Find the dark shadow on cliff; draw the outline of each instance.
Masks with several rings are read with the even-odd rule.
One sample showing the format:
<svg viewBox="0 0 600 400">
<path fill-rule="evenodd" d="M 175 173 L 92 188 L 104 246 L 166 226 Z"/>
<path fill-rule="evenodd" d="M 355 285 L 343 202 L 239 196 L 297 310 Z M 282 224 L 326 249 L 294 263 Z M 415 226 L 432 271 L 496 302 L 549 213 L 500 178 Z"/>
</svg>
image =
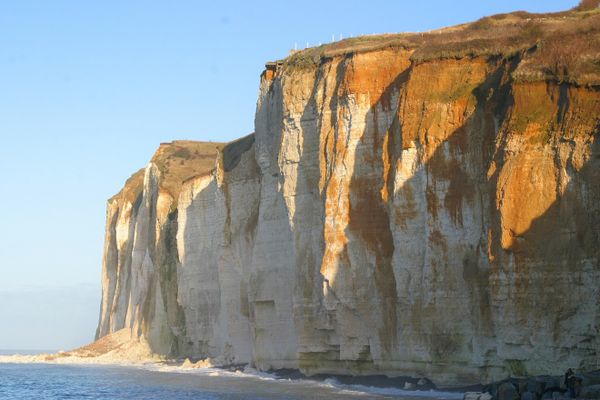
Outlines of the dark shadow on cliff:
<svg viewBox="0 0 600 400">
<path fill-rule="evenodd" d="M 189 238 L 193 214 L 182 227 L 179 223 L 180 205 L 176 204 L 169 212 L 167 218 L 160 228 L 158 242 L 155 237 L 155 226 L 150 223 L 148 244 L 150 249 L 150 256 L 155 266 L 148 285 L 148 292 L 142 307 L 143 333 L 147 335 L 154 350 L 167 356 L 175 358 L 186 355 L 194 359 L 219 356 L 211 350 L 213 339 L 211 333 L 220 313 L 221 304 L 219 273 L 218 265 L 211 266 L 207 269 L 198 267 L 201 273 L 207 271 L 201 279 L 214 281 L 210 292 L 196 291 L 199 298 L 193 305 L 201 304 L 205 310 L 197 316 L 199 325 L 204 327 L 205 333 L 201 338 L 190 338 L 186 328 L 186 316 L 179 298 L 179 273 L 181 266 L 177 243 L 177 233 L 181 228 L 183 238 Z M 225 145 L 222 150 L 222 159 L 216 160 L 222 168 L 223 182 L 221 189 L 224 199 L 225 219 L 216 225 L 222 225 L 224 240 L 228 240 L 226 236 L 231 229 L 231 197 L 229 193 L 226 176 L 238 166 L 241 158 L 254 145 L 254 135 L 252 134 Z M 215 187 L 217 178 L 213 177 L 212 181 L 207 187 L 196 193 L 190 207 L 210 191 L 219 191 Z M 156 221 L 156 199 L 152 199 L 149 214 L 149 221 Z M 209 229 L 211 226 L 201 227 L 193 226 L 199 230 Z M 192 246 L 197 243 L 187 243 L 183 246 Z M 223 243 L 215 243 L 216 246 L 223 246 Z M 166 338 L 168 349 L 164 348 Z M 193 176 L 188 181 L 199 177 Z M 173 200 L 178 203 L 178 198 Z M 185 210 L 188 214 L 191 210 Z M 201 158 L 200 154 L 195 156 Z"/>
<path fill-rule="evenodd" d="M 281 81 L 262 75 L 261 85 L 268 85 L 257 109 L 257 118 L 263 118 L 270 123 L 255 126 L 259 137 L 259 146 L 253 146 L 254 136 L 230 143 L 224 151 L 224 171 L 233 173 L 239 170 L 238 162 L 242 153 L 252 148 L 255 157 L 257 174 L 256 179 L 259 186 L 257 206 L 244 229 L 247 236 L 251 237 L 252 246 L 250 259 L 239 260 L 246 268 L 244 280 L 240 289 L 242 311 L 248 318 L 251 344 L 253 349 L 252 362 L 256 368 L 263 370 L 284 367 L 295 361 L 295 346 L 286 344 L 294 343 L 295 321 L 286 311 L 293 308 L 294 277 L 293 253 L 287 209 L 280 185 L 282 179 L 279 168 L 281 143 L 282 121 L 275 119 L 282 105 L 275 96 L 280 90 Z M 228 212 L 234 207 L 235 201 L 231 199 L 225 184 L 224 189 Z M 248 199 L 237 199 L 243 203 Z"/>
<path fill-rule="evenodd" d="M 352 305 L 343 299 L 353 297 L 355 293 L 337 293 L 322 273 L 327 244 L 324 236 L 327 192 L 335 173 L 336 164 L 345 162 L 343 154 L 338 154 L 337 150 L 343 147 L 351 126 L 341 126 L 342 111 L 351 112 L 347 90 L 344 86 L 344 75 L 354 56 L 350 54 L 339 61 L 336 67 L 329 60 L 325 60 L 316 71 L 308 102 L 301 117 L 303 139 L 296 186 L 296 194 L 305 198 L 302 212 L 295 211 L 294 226 L 312 226 L 308 231 L 296 236 L 296 248 L 302 252 L 297 255 L 298 280 L 302 291 L 297 300 L 304 305 L 302 322 L 305 342 L 315 349 L 299 351 L 300 367 L 306 370 L 335 369 L 344 368 L 355 373 L 361 370 L 374 368 L 369 342 L 363 343 L 357 359 L 340 359 L 340 342 L 336 337 L 337 313 L 342 312 L 360 321 L 361 317 L 376 315 L 377 305 L 383 304 L 382 315 L 376 328 L 380 337 L 391 338 L 396 329 L 395 318 L 389 318 L 396 313 L 394 276 L 391 270 L 393 243 L 385 206 L 378 202 L 370 189 L 373 182 L 366 183 L 360 201 L 371 203 L 363 210 L 364 202 L 350 210 L 350 223 L 354 233 L 369 246 L 379 267 L 374 269 L 374 283 L 373 299 L 357 299 Z M 353 248 L 347 244 L 338 258 L 338 274 L 333 281 L 342 280 L 351 283 L 350 270 L 366 271 L 363 265 L 352 265 L 348 252 Z M 409 76 L 406 70 L 384 92 L 379 101 L 389 109 L 392 96 Z M 328 309 L 325 303 L 325 292 L 329 293 L 340 309 Z M 365 178 L 375 180 L 375 167 L 371 169 Z M 329 102 L 323 102 L 330 90 L 333 94 Z M 379 235 L 381 226 L 388 227 Z M 383 144 L 374 142 L 373 148 Z M 308 135 L 312 131 L 317 135 Z M 333 74 L 334 80 L 328 79 Z"/>
<path fill-rule="evenodd" d="M 331 342 L 329 336 L 333 331 L 323 322 L 329 319 L 329 313 L 324 305 L 322 296 L 323 278 L 319 271 L 324 252 L 324 241 L 323 224 L 324 206 L 319 190 L 321 176 L 320 167 L 320 144 L 319 135 L 306 135 L 305 132 L 322 132 L 322 119 L 318 117 L 326 111 L 320 108 L 317 99 L 320 88 L 326 92 L 325 73 L 319 66 L 313 76 L 307 76 L 306 71 L 302 72 L 304 78 L 313 80 L 307 103 L 301 115 L 298 137 L 302 142 L 298 164 L 295 190 L 295 203 L 296 207 L 293 222 L 295 231 L 293 232 L 296 266 L 296 280 L 298 287 L 294 288 L 294 303 L 302 309 L 299 317 L 295 321 L 299 335 L 298 358 L 300 369 L 306 372 L 314 371 L 319 367 L 339 358 L 339 346 Z M 315 351 L 314 346 L 316 342 L 320 348 L 326 349 Z"/>
<path fill-rule="evenodd" d="M 118 331 L 126 326 L 126 312 L 121 312 L 122 315 L 116 320 L 119 310 L 126 310 L 128 303 L 128 294 L 130 293 L 132 276 L 131 271 L 132 255 L 135 233 L 135 223 L 130 223 L 127 242 L 120 252 L 118 250 L 116 238 L 116 226 L 123 206 L 121 203 L 110 224 L 110 243 L 108 246 L 109 252 L 104 256 L 106 257 L 103 261 L 107 267 L 111 265 L 115 267 L 114 274 L 114 282 L 108 293 L 109 300 L 105 312 L 105 319 L 97 331 L 95 339 L 97 340 L 106 335 Z M 141 189 L 132 200 L 132 207 L 130 221 L 136 221 L 143 198 Z M 143 170 L 141 172 L 143 176 Z"/>
<path fill-rule="evenodd" d="M 511 232 L 512 243 L 508 246 L 502 246 L 502 233 L 496 230 L 491 239 L 491 246 L 496 259 L 494 263 L 494 275 L 496 279 L 505 274 L 514 274 L 514 281 L 504 290 L 514 323 L 523 327 L 523 333 L 534 328 L 533 338 L 523 338 L 534 341 L 544 336 L 556 349 L 556 374 L 568 366 L 590 371 L 597 369 L 596 353 L 600 343 L 600 325 L 597 321 L 600 307 L 600 292 L 596 289 L 600 278 L 600 121 L 594 131 L 579 133 L 580 137 L 587 135 L 586 142 L 591 152 L 583 166 L 576 167 L 574 161 L 575 141 L 573 137 L 553 137 L 551 142 L 554 153 L 554 166 L 557 176 L 564 173 L 568 178 L 568 184 L 556 188 L 557 198 L 541 215 L 533 219 L 528 229 L 521 233 Z M 579 128 L 582 115 L 565 115 L 565 110 L 561 108 L 556 116 L 558 128 L 568 135 Z M 515 360 L 516 369 L 526 374 L 527 370 L 519 360 Z M 561 161 L 559 154 L 569 152 L 568 159 Z M 492 179 L 498 179 L 498 171 Z"/>
</svg>

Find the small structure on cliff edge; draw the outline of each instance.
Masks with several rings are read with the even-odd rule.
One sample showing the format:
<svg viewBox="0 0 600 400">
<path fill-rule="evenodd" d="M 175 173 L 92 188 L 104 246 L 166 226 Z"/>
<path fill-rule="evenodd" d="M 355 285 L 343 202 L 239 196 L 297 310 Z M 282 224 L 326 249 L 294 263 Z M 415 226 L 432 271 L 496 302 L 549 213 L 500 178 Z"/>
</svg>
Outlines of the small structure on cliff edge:
<svg viewBox="0 0 600 400">
<path fill-rule="evenodd" d="M 278 68 L 283 64 L 283 60 L 279 60 L 277 61 L 271 61 L 266 63 L 265 65 L 265 69 L 261 75 L 261 82 L 264 78 L 265 79 L 269 81 L 273 79 Z"/>
</svg>

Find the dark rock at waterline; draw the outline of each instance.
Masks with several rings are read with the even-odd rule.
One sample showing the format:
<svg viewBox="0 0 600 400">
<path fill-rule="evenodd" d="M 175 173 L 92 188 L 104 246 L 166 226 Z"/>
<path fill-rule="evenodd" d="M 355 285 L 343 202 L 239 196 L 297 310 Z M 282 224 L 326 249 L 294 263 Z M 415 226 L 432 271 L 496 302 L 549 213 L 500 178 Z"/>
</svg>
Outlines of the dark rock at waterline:
<svg viewBox="0 0 600 400">
<path fill-rule="evenodd" d="M 389 377 L 382 375 L 354 376 L 329 374 L 320 374 L 308 376 L 295 369 L 282 369 L 268 371 L 282 379 L 306 379 L 320 381 L 328 379 L 334 379 L 341 384 L 348 385 L 358 385 L 383 388 L 401 388 L 413 390 L 426 390 L 435 389 L 465 392 L 464 400 L 546 400 L 565 399 L 569 398 L 567 390 L 561 386 L 564 378 L 560 376 L 536 376 L 524 378 L 510 378 L 485 385 L 473 385 L 468 387 L 438 388 L 433 382 L 426 378 L 417 378 L 404 376 L 400 377 Z M 578 399 L 600 400 L 600 376 L 600 371 L 578 374 L 582 385 Z M 599 383 L 592 385 L 586 383 Z"/>
<path fill-rule="evenodd" d="M 486 392 L 489 393 L 495 398 L 497 394 L 497 391 L 499 384 L 498 382 L 494 382 L 496 383 L 491 383 L 486 385 L 482 388 L 482 392 Z"/>
<path fill-rule="evenodd" d="M 387 387 L 406 388 L 424 390 L 436 389 L 436 386 L 429 380 L 425 378 L 401 377 L 387 377 L 383 375 L 354 376 L 340 375 L 318 374 L 316 375 L 310 376 L 310 379 L 323 380 L 332 378 L 342 384 L 351 385 L 360 385 L 374 387 Z"/>
<path fill-rule="evenodd" d="M 547 387 L 541 395 L 543 396 L 549 393 L 553 396 L 552 398 L 560 397 L 561 396 L 566 393 L 567 390 L 565 388 L 557 387 Z"/>
<path fill-rule="evenodd" d="M 539 379 L 535 378 L 531 378 L 520 381 L 518 385 L 519 393 L 529 392 L 540 395 L 545 391 L 547 383 L 544 379 Z"/>
<path fill-rule="evenodd" d="M 591 386 L 600 385 L 600 370 L 596 371 L 584 373 L 580 374 L 581 380 L 581 384 L 583 387 L 587 387 Z"/>
<path fill-rule="evenodd" d="M 410 382 L 406 381 L 408 382 L 405 382 L 404 387 L 405 390 L 415 390 L 417 386 L 416 385 L 415 383 Z"/>
<path fill-rule="evenodd" d="M 527 391 L 523 393 L 522 392 L 520 399 L 521 400 L 537 400 L 538 398 L 537 394 L 533 392 Z"/>
<path fill-rule="evenodd" d="M 435 389 L 436 387 L 436 385 L 430 380 L 426 378 L 420 378 L 416 383 L 417 387 L 420 389 Z"/>
<path fill-rule="evenodd" d="M 541 396 L 541 400 L 549 400 L 549 399 L 553 400 L 557 400 L 568 399 L 570 398 L 568 394 L 561 390 L 562 391 L 547 391 Z"/>
<path fill-rule="evenodd" d="M 524 378 L 509 378 L 501 381 L 489 383 L 479 389 L 475 386 L 468 389 L 464 387 L 461 391 L 465 392 L 464 400 L 481 400 L 485 399 L 502 400 L 546 400 L 569 399 L 568 391 L 564 386 L 564 376 L 552 376 L 544 375 Z M 577 398 L 581 400 L 600 400 L 600 370 L 591 372 L 581 373 L 576 375 L 581 385 Z"/>
<path fill-rule="evenodd" d="M 497 400 L 519 400 L 520 398 L 517 388 L 513 383 L 509 382 L 503 382 L 498 388 Z"/>
<path fill-rule="evenodd" d="M 600 384 L 596 384 L 596 385 L 585 386 L 581 388 L 580 392 L 578 397 L 585 399 L 600 399 Z"/>
<path fill-rule="evenodd" d="M 300 379 L 307 379 L 307 376 L 298 370 L 296 369 L 279 369 L 275 370 L 271 370 L 267 371 L 269 373 L 274 375 L 278 378 L 283 379 L 289 379 L 293 380 Z"/>
<path fill-rule="evenodd" d="M 493 382 L 489 384 L 484 386 L 482 392 L 487 392 L 492 395 L 494 399 L 499 399 L 500 393 L 500 386 L 501 388 L 504 384 L 505 390 L 508 388 L 508 385 L 512 386 L 518 392 L 517 387 L 518 389 L 519 379 L 509 378 L 511 379 L 507 379 L 497 382 Z"/>
<path fill-rule="evenodd" d="M 526 391 L 534 394 L 541 395 L 544 391 L 546 384 L 544 381 L 538 380 L 527 380 L 526 383 L 526 388 L 525 386 Z"/>
<path fill-rule="evenodd" d="M 412 390 L 428 390 L 437 389 L 436 385 L 430 380 L 426 378 L 417 378 L 405 376 L 397 377 L 388 377 L 384 375 L 375 375 L 357 376 L 347 375 L 325 374 L 319 374 L 307 376 L 298 370 L 294 369 L 280 369 L 267 371 L 281 379 L 306 379 L 318 381 L 323 381 L 327 379 L 334 379 L 341 384 L 348 385 L 358 385 L 383 388 L 406 388 Z M 455 391 L 463 391 L 459 387 Z"/>
</svg>

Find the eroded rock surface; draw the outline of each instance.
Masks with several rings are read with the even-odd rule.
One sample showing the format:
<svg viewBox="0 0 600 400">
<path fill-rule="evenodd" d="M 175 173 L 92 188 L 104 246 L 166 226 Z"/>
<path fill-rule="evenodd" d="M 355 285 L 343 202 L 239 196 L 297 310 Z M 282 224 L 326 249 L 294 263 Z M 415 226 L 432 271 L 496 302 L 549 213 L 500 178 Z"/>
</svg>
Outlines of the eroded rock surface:
<svg viewBox="0 0 600 400">
<path fill-rule="evenodd" d="M 600 91 L 597 85 L 555 80 L 540 74 L 517 80 L 536 58 L 526 51 L 502 57 L 488 54 L 459 57 L 414 58 L 423 48 L 406 46 L 363 51 L 342 51 L 320 59 L 317 64 L 282 64 L 262 76 L 253 135 L 227 145 L 178 141 L 163 146 L 145 170 L 133 176 L 121 193 L 109 201 L 103 269 L 103 298 L 98 338 L 126 327 L 147 340 L 155 352 L 169 356 L 218 359 L 223 363 L 250 363 L 260 369 L 297 368 L 306 373 L 424 375 L 439 383 L 486 382 L 514 375 L 561 374 L 568 366 L 590 371 L 598 366 L 600 215 Z"/>
</svg>

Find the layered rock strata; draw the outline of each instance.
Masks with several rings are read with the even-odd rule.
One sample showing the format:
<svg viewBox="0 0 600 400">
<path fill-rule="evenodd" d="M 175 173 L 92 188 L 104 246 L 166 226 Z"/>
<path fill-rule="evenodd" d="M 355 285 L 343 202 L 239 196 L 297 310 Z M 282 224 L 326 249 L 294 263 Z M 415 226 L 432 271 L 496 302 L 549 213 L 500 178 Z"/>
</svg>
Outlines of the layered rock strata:
<svg viewBox="0 0 600 400">
<path fill-rule="evenodd" d="M 600 245 L 600 91 L 594 75 L 581 65 L 576 79 L 549 77 L 533 47 L 507 54 L 485 53 L 432 57 L 426 44 L 409 43 L 398 46 L 333 50 L 307 62 L 299 54 L 269 68 L 261 80 L 254 134 L 227 145 L 176 141 L 162 146 L 146 169 L 133 176 L 120 194 L 109 200 L 103 268 L 103 301 L 97 337 L 126 328 L 148 341 L 154 352 L 174 357 L 215 358 L 226 364 L 249 363 L 260 369 L 298 368 L 305 373 L 424 375 L 439 383 L 472 383 L 530 374 L 558 374 L 568 367 L 592 370 L 600 365 L 599 317 Z"/>
</svg>

